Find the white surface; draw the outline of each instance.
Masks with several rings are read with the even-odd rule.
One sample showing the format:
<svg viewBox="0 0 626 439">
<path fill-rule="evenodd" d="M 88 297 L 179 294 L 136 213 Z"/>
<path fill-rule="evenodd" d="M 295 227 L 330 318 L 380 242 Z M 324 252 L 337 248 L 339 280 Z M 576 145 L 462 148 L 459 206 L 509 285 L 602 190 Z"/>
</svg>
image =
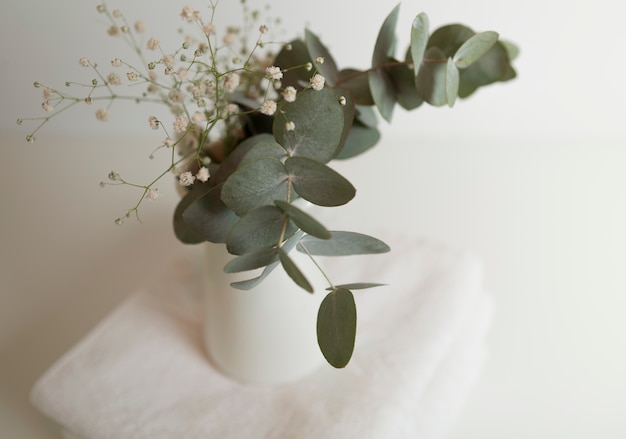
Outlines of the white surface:
<svg viewBox="0 0 626 439">
<path fill-rule="evenodd" d="M 225 378 L 212 368 L 202 347 L 201 327 L 203 316 L 199 304 L 201 250 L 168 260 L 157 278 L 146 284 L 46 372 L 32 393 L 35 406 L 81 438 L 168 439 L 172 437 L 237 439 L 298 437 L 304 439 L 360 437 L 358 438 L 439 439 L 459 410 L 485 358 L 485 335 L 491 321 L 492 299 L 483 291 L 481 262 L 464 253 L 406 235 L 387 233 L 386 237 L 395 250 L 387 257 L 359 257 L 357 265 L 345 259 L 321 261 L 331 277 L 342 283 L 376 274 L 379 281 L 395 285 L 375 290 L 359 291 L 356 295 L 359 316 L 357 344 L 349 368 L 337 370 L 324 363 L 299 380 L 280 386 L 244 386 Z"/>
<path fill-rule="evenodd" d="M 424 109 L 398 117 L 379 148 L 356 163 L 347 175 L 360 190 L 353 209 L 371 207 L 373 200 L 385 210 L 368 218 L 397 227 L 408 224 L 426 237 L 444 240 L 481 256 L 485 262 L 486 286 L 496 294 L 496 317 L 490 343 L 493 353 L 471 402 L 452 438 L 623 438 L 626 432 L 622 409 L 626 404 L 625 294 L 626 208 L 624 203 L 626 140 L 623 118 L 626 88 L 615 85 L 626 59 L 621 55 L 621 5 L 607 0 L 593 2 L 533 1 L 511 3 L 493 0 L 459 3 L 457 11 L 447 2 L 403 3 L 404 22 L 416 10 L 426 10 L 434 25 L 458 21 L 475 24 L 477 29 L 495 29 L 521 45 L 517 80 L 458 103 L 454 109 Z M 35 79 L 65 80 L 74 75 L 77 56 L 94 54 L 103 43 L 93 37 L 98 28 L 90 2 L 62 1 L 53 2 L 5 2 L 0 8 L 2 94 L 0 200 L 1 243 L 0 286 L 0 432 L 7 437 L 52 438 L 55 430 L 25 400 L 34 379 L 140 282 L 174 242 L 169 230 L 169 217 L 177 196 L 164 185 L 165 197 L 144 211 L 144 226 L 131 222 L 118 229 L 111 222 L 135 201 L 129 191 L 97 188 L 97 184 L 113 168 L 140 166 L 154 144 L 144 136 L 145 115 L 138 116 L 141 127 L 121 140 L 106 140 L 105 135 L 120 135 L 113 124 L 101 125 L 72 115 L 89 139 L 69 137 L 76 127 L 64 124 L 29 146 L 22 141 L 25 132 L 13 120 L 39 108 L 39 95 L 29 86 Z M 312 10 L 311 24 L 323 36 L 341 34 L 350 44 L 334 43 L 332 48 L 340 62 L 361 66 L 359 48 L 369 47 L 382 17 L 396 2 L 380 2 L 358 12 L 364 31 L 347 29 L 347 19 L 339 13 L 322 22 Z M 147 22 L 155 10 L 137 0 L 132 4 Z M 80 26 L 63 25 L 76 16 Z M 276 1 L 275 11 L 288 11 Z M 350 2 L 332 2 L 337 9 Z"/>
</svg>

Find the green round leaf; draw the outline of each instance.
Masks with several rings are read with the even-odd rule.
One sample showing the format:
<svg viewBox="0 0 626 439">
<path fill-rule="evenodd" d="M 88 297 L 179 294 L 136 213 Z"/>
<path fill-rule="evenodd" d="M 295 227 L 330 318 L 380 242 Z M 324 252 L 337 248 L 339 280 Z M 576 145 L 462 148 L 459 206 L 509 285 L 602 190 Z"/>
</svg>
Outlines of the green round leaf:
<svg viewBox="0 0 626 439">
<path fill-rule="evenodd" d="M 276 116 L 274 120 L 273 131 L 276 140 L 290 155 L 310 158 L 325 163 L 331 160 L 334 156 L 342 136 L 344 125 L 343 109 L 333 91 L 327 88 L 317 91 L 310 88 L 298 94 L 296 101 L 291 103 L 286 103 L 281 109 L 281 114 Z M 288 131 L 285 126 L 286 121 L 294 122 L 295 130 Z"/>
<path fill-rule="evenodd" d="M 453 59 L 449 58 L 448 60 L 446 74 L 446 85 L 445 89 L 446 93 L 446 99 L 449 106 L 453 107 L 454 104 L 458 95 L 459 85 L 460 82 L 459 71 Z"/>
<path fill-rule="evenodd" d="M 378 129 L 366 126 L 360 123 L 355 121 L 343 147 L 339 154 L 337 155 L 336 159 L 346 159 L 354 157 L 363 153 L 376 145 L 379 141 L 381 136 Z"/>
<path fill-rule="evenodd" d="M 315 61 L 318 57 L 322 57 L 325 61 L 321 64 L 315 64 L 316 67 L 319 73 L 323 75 L 329 85 L 334 85 L 337 80 L 339 75 L 339 71 L 335 62 L 328 50 L 317 36 L 307 28 L 305 31 L 305 42 L 311 59 Z"/>
<path fill-rule="evenodd" d="M 285 149 L 277 143 L 273 137 L 268 135 L 268 137 L 257 143 L 245 154 L 241 160 L 240 165 L 241 166 L 252 161 L 264 158 L 273 158 L 282 162 L 287 156 Z"/>
<path fill-rule="evenodd" d="M 487 31 L 476 34 L 463 43 L 454 55 L 453 60 L 458 68 L 463 69 L 468 67 L 481 57 L 495 44 L 498 39 L 498 33 L 491 31 Z"/>
<path fill-rule="evenodd" d="M 299 286 L 304 289 L 308 292 L 313 293 L 314 291 L 312 286 L 301 271 L 284 250 L 278 249 L 279 260 L 283 268 L 290 278 Z"/>
<path fill-rule="evenodd" d="M 250 251 L 256 248 L 277 245 L 286 225 L 285 236 L 288 237 L 295 233 L 296 228 L 292 222 L 288 220 L 284 212 L 280 208 L 267 205 L 251 210 L 239 219 L 233 226 L 228 237 L 226 242 L 228 251 L 232 254 L 242 254 Z"/>
<path fill-rule="evenodd" d="M 390 75 L 384 68 L 375 68 L 369 72 L 368 78 L 369 80 L 369 85 L 372 96 L 377 108 L 384 119 L 390 122 L 392 118 L 394 108 L 397 101 L 394 84 Z"/>
<path fill-rule="evenodd" d="M 281 80 L 283 87 L 292 86 L 298 89 L 302 89 L 302 82 L 307 83 L 309 78 L 309 72 L 302 68 L 290 68 L 296 66 L 302 66 L 311 61 L 306 44 L 301 40 L 293 40 L 280 51 L 274 60 L 274 64 L 282 69 L 288 69 Z"/>
<path fill-rule="evenodd" d="M 436 48 L 430 48 L 426 51 L 425 60 L 429 60 L 423 64 L 416 79 L 416 88 L 418 93 L 423 100 L 434 106 L 439 106 L 446 105 L 448 102 L 446 91 L 447 61 L 440 49 Z"/>
<path fill-rule="evenodd" d="M 304 236 L 296 248 L 300 251 L 303 251 L 301 247 L 304 247 L 309 254 L 320 256 L 344 256 L 364 254 L 377 254 L 389 252 L 390 250 L 389 246 L 380 240 L 376 238 L 360 233 L 344 231 L 333 231 L 330 239 L 326 240 L 321 240 L 312 236 Z"/>
<path fill-rule="evenodd" d="M 227 273 L 234 273 L 252 270 L 270 265 L 278 260 L 278 249 L 271 247 L 266 248 L 260 248 L 236 257 L 232 259 L 225 265 L 224 270 Z"/>
<path fill-rule="evenodd" d="M 232 226 L 238 218 L 236 214 L 224 204 L 221 198 L 222 186 L 217 186 L 212 188 L 207 194 L 191 202 L 182 212 L 182 219 L 187 228 L 195 234 L 204 240 L 215 243 L 224 243 Z"/>
<path fill-rule="evenodd" d="M 291 204 L 281 200 L 275 200 L 274 202 L 281 210 L 283 212 L 290 217 L 293 222 L 304 232 L 322 239 L 328 239 L 331 237 L 331 233 L 320 223 L 307 213 Z"/>
<path fill-rule="evenodd" d="M 369 73 L 354 69 L 344 69 L 339 74 L 339 78 L 337 82 L 340 87 L 347 90 L 356 105 L 375 105 L 370 91 L 368 74 Z"/>
<path fill-rule="evenodd" d="M 288 188 L 288 176 L 285 166 L 279 160 L 272 158 L 265 158 L 252 161 L 240 167 L 231 175 L 223 186 L 222 199 L 227 206 L 241 215 L 255 208 L 273 204 L 273 199 L 286 199 Z"/>
<path fill-rule="evenodd" d="M 288 171 L 290 180 L 296 193 L 304 199 L 316 205 L 332 207 L 345 204 L 351 200 L 355 195 L 356 191 L 353 185 L 341 175 L 324 164 L 308 158 L 300 157 L 292 157 L 286 160 L 285 165 Z M 277 200 L 285 197 L 276 197 Z"/>
<path fill-rule="evenodd" d="M 413 21 L 411 29 L 410 50 L 414 73 L 414 76 L 417 76 L 424 56 L 428 41 L 429 33 L 429 23 L 428 16 L 424 13 L 420 13 Z"/>
<path fill-rule="evenodd" d="M 319 309 L 317 323 L 317 333 L 318 343 L 323 354 L 327 361 L 335 368 L 343 368 L 349 363 L 354 349 L 356 334 L 356 328 L 357 318 L 356 305 L 352 293 L 346 289 L 337 289 L 326 296 L 322 302 Z"/>
<path fill-rule="evenodd" d="M 389 57 L 393 57 L 394 55 L 396 40 L 395 32 L 400 9 L 400 5 L 398 3 L 385 19 L 377 37 L 372 57 L 372 67 L 376 68 L 380 65 L 386 62 Z"/>
<path fill-rule="evenodd" d="M 473 36 L 476 33 L 468 27 L 460 24 L 453 24 L 441 27 L 434 31 L 429 38 L 427 48 L 438 48 L 443 54 L 444 59 L 454 56 L 463 43 Z M 426 54 L 424 58 L 430 58 Z"/>
</svg>

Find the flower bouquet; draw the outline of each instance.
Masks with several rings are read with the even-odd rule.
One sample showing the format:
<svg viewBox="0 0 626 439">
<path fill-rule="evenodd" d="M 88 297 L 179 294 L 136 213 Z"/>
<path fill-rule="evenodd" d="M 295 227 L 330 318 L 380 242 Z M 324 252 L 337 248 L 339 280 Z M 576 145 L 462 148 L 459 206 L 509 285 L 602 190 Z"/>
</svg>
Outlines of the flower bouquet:
<svg viewBox="0 0 626 439">
<path fill-rule="evenodd" d="M 122 99 L 161 104 L 166 111 L 150 116 L 145 125 L 162 133 L 163 139 L 152 154 L 164 153 L 171 157 L 167 166 L 149 184 L 136 184 L 113 171 L 101 185 L 124 185 L 139 188 L 138 203 L 115 221 L 120 224 L 137 213 L 143 200 L 159 198 L 157 184 L 165 175 L 174 174 L 182 196 L 174 212 L 173 229 L 179 241 L 189 244 L 208 242 L 222 244 L 233 257 L 223 268 L 226 273 L 257 271 L 249 278 L 231 283 L 233 288 L 246 290 L 255 288 L 279 265 L 300 289 L 313 293 L 313 287 L 291 256 L 292 249 L 311 257 L 385 253 L 390 248 L 377 238 L 350 231 L 330 231 L 309 213 L 302 203 L 328 207 L 344 205 L 356 195 L 352 184 L 329 166 L 332 161 L 350 159 L 372 148 L 380 140 L 376 114 L 390 122 L 396 105 L 411 111 L 424 104 L 453 106 L 458 98 L 466 98 L 483 86 L 516 77 L 511 62 L 518 52 L 513 44 L 500 40 L 496 31 L 477 32 L 461 24 L 446 25 L 431 32 L 428 17 L 422 12 L 411 22 L 409 47 L 399 57 L 396 52 L 396 27 L 400 6 L 395 7 L 383 22 L 374 47 L 370 64 L 366 69 L 341 68 L 320 39 L 308 28 L 302 37 L 289 41 L 273 41 L 269 26 L 261 21 L 260 13 L 242 1 L 242 23 L 218 30 L 217 0 L 211 0 L 204 12 L 185 6 L 179 18 L 189 27 L 178 46 L 168 50 L 153 36 L 147 36 L 143 22 L 130 23 L 122 13 L 102 3 L 96 8 L 109 22 L 108 33 L 127 42 L 138 55 L 133 62 L 116 58 L 104 67 L 84 57 L 78 61 L 95 74 L 90 84 L 66 83 L 67 90 L 36 82 L 35 87 L 43 89 L 45 116 L 28 120 L 40 122 L 26 139 L 33 142 L 35 133 L 52 118 L 76 105 L 92 105 L 98 120 L 107 121 L 113 103 Z M 328 287 L 317 314 L 317 339 L 323 355 L 333 367 L 346 367 L 352 355 L 356 333 L 356 306 L 352 291 L 379 285 L 361 281 L 338 285 L 328 278 Z M 86 91 L 79 97 L 67 91 L 76 89 Z M 118 92 L 127 85 L 128 94 Z"/>
</svg>

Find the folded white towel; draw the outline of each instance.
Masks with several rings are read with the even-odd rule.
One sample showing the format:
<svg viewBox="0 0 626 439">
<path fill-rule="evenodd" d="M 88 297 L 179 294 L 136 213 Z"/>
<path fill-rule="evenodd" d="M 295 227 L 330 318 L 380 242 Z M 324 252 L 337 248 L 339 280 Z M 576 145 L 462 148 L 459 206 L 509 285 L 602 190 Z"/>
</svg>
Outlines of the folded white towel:
<svg viewBox="0 0 626 439">
<path fill-rule="evenodd" d="M 211 366 L 202 348 L 195 266 L 183 257 L 177 258 L 163 276 L 129 298 L 53 366 L 37 381 L 31 396 L 36 407 L 63 426 L 73 437 L 126 439 L 197 438 L 239 439 L 244 438 L 297 438 L 301 439 L 336 438 L 434 438 L 442 436 L 461 406 L 485 358 L 484 340 L 491 318 L 491 299 L 482 290 L 482 269 L 477 259 L 442 246 L 404 238 L 390 243 L 394 251 L 391 256 L 339 259 L 330 270 L 338 282 L 359 280 L 388 282 L 389 287 L 354 292 L 360 319 L 354 356 L 346 369 L 336 370 L 326 365 L 298 382 L 271 388 L 243 386 L 220 375 Z"/>
</svg>

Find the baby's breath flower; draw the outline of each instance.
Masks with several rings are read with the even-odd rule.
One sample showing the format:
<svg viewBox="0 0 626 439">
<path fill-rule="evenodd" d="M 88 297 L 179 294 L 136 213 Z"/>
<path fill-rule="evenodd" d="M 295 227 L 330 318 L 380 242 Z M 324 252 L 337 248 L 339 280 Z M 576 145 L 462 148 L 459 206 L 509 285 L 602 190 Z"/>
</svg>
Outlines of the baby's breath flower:
<svg viewBox="0 0 626 439">
<path fill-rule="evenodd" d="M 234 92 L 239 85 L 240 81 L 240 76 L 236 73 L 230 73 L 225 77 L 224 84 L 224 88 L 226 92 Z"/>
<path fill-rule="evenodd" d="M 182 19 L 188 20 L 192 20 L 194 17 L 194 10 L 191 6 L 187 5 L 183 7 L 183 8 L 180 15 Z"/>
<path fill-rule="evenodd" d="M 159 124 L 160 124 L 159 120 L 154 116 L 150 116 L 149 119 L 148 118 L 150 128 L 154 129 L 155 130 L 159 128 Z"/>
<path fill-rule="evenodd" d="M 283 74 L 280 68 L 275 66 L 271 66 L 266 68 L 266 76 L 270 79 L 278 80 L 282 78 Z"/>
<path fill-rule="evenodd" d="M 312 70 L 313 66 L 312 63 L 309 62 L 305 64 L 305 69 L 308 71 Z"/>
<path fill-rule="evenodd" d="M 53 95 L 54 94 L 53 90 L 47 87 L 44 87 L 42 91 L 42 93 L 44 100 L 46 100 L 50 99 Z"/>
<path fill-rule="evenodd" d="M 141 22 L 140 20 L 134 23 L 134 28 L 137 33 L 141 33 L 140 34 L 145 32 L 145 25 L 142 20 Z"/>
<path fill-rule="evenodd" d="M 174 66 L 175 61 L 174 57 L 170 55 L 167 55 L 162 58 L 162 60 L 163 64 L 170 68 L 173 68 Z"/>
<path fill-rule="evenodd" d="M 84 67 L 89 67 L 90 64 L 88 58 L 84 57 L 81 57 L 79 60 L 79 64 Z"/>
<path fill-rule="evenodd" d="M 128 80 L 131 81 L 136 81 L 137 79 L 137 73 L 135 72 L 128 72 L 127 75 Z"/>
<path fill-rule="evenodd" d="M 121 11 L 118 9 L 114 9 L 112 13 L 113 17 L 118 18 L 120 18 L 122 15 Z"/>
<path fill-rule="evenodd" d="M 316 64 L 320 65 L 324 63 L 324 57 L 320 57 L 322 56 L 316 58 Z"/>
<path fill-rule="evenodd" d="M 226 116 L 234 114 L 239 112 L 239 107 L 238 105 L 233 103 L 229 103 L 224 109 L 224 112 Z"/>
<path fill-rule="evenodd" d="M 213 24 L 209 23 L 208 23 L 203 26 L 203 30 L 205 34 L 210 35 L 214 33 L 215 31 L 215 27 Z"/>
<path fill-rule="evenodd" d="M 96 111 L 96 116 L 97 120 L 102 121 L 107 121 L 109 118 L 109 114 L 107 110 L 102 108 L 101 108 Z"/>
<path fill-rule="evenodd" d="M 267 33 L 268 29 L 269 28 L 265 25 L 261 25 L 259 28 L 259 32 L 262 34 L 263 34 Z"/>
<path fill-rule="evenodd" d="M 197 177 L 193 176 L 191 172 L 187 171 L 179 175 L 179 184 L 183 186 L 189 186 L 193 184 L 196 178 Z"/>
<path fill-rule="evenodd" d="M 52 105 L 47 101 L 46 101 L 42 103 L 42 108 L 47 112 L 51 112 L 54 110 L 54 106 Z"/>
<path fill-rule="evenodd" d="M 194 124 L 200 124 L 205 121 L 206 121 L 206 117 L 204 113 L 199 111 L 196 111 L 192 116 L 192 120 Z"/>
<path fill-rule="evenodd" d="M 347 102 L 346 98 L 344 97 L 346 96 L 341 96 L 340 95 L 339 100 L 340 105 L 345 106 Z"/>
<path fill-rule="evenodd" d="M 158 188 L 152 189 L 148 189 L 146 193 L 146 198 L 149 200 L 155 200 L 159 198 L 160 196 L 160 192 L 159 194 Z"/>
<path fill-rule="evenodd" d="M 277 106 L 276 102 L 273 100 L 266 100 L 262 105 L 260 109 L 261 113 L 266 115 L 271 116 L 276 112 Z"/>
<path fill-rule="evenodd" d="M 177 134 L 181 134 L 185 132 L 188 126 L 189 122 L 188 118 L 186 116 L 180 115 L 178 116 L 177 116 L 173 124 L 174 129 Z"/>
<path fill-rule="evenodd" d="M 196 177 L 199 181 L 204 182 L 206 182 L 209 178 L 209 173 L 208 168 L 207 168 L 204 166 L 200 168 L 196 175 Z"/>
<path fill-rule="evenodd" d="M 122 63 L 121 59 L 117 58 L 116 58 L 111 61 L 111 65 L 114 67 L 119 67 L 123 64 Z"/>
<path fill-rule="evenodd" d="M 230 32 L 228 32 L 228 33 L 224 35 L 223 40 L 224 44 L 230 45 L 231 44 L 235 41 L 236 36 L 234 33 Z"/>
<path fill-rule="evenodd" d="M 97 12 L 102 13 L 106 11 L 106 9 L 104 5 L 102 4 L 98 4 L 96 8 L 97 10 Z"/>
<path fill-rule="evenodd" d="M 282 94 L 285 101 L 288 102 L 294 102 L 296 99 L 297 90 L 292 86 L 287 86 L 284 90 Z"/>
<path fill-rule="evenodd" d="M 173 143 L 174 143 L 172 139 L 169 137 L 167 137 L 164 141 L 163 143 L 167 148 L 172 147 Z"/>
<path fill-rule="evenodd" d="M 315 74 L 310 80 L 311 86 L 314 90 L 318 91 L 324 88 L 325 80 L 324 76 L 323 76 L 319 74 Z"/>
<path fill-rule="evenodd" d="M 289 121 L 285 123 L 285 128 L 287 131 L 291 131 L 295 130 L 295 123 L 293 121 Z"/>
<path fill-rule="evenodd" d="M 117 26 L 110 26 L 107 31 L 110 36 L 120 36 L 122 33 L 119 27 Z"/>
<path fill-rule="evenodd" d="M 112 181 L 116 181 L 120 178 L 119 174 L 113 171 L 110 171 L 108 175 L 108 179 Z"/>
<path fill-rule="evenodd" d="M 156 50 L 159 46 L 159 42 L 155 37 L 151 37 L 147 42 L 146 46 L 148 50 Z"/>
<path fill-rule="evenodd" d="M 181 81 L 185 81 L 188 77 L 188 70 L 185 68 L 181 68 L 177 71 L 177 75 Z"/>
<path fill-rule="evenodd" d="M 115 73 L 110 73 L 107 78 L 107 82 L 112 85 L 119 85 L 121 84 L 121 80 L 119 76 Z"/>
</svg>

